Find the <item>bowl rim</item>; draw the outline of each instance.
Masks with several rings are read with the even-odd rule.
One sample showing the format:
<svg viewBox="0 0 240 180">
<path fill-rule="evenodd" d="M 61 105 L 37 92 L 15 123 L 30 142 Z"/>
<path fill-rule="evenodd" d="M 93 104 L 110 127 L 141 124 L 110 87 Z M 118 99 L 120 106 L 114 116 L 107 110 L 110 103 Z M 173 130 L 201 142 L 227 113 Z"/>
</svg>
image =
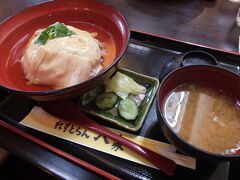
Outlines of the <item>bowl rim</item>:
<svg viewBox="0 0 240 180">
<path fill-rule="evenodd" d="M 122 50 L 119 54 L 115 59 L 113 63 L 111 64 L 106 68 L 95 75 L 89 79 L 80 83 L 67 87 L 59 89 L 54 89 L 42 91 L 27 91 L 8 87 L 1 84 L 0 83 L 0 88 L 8 92 L 15 94 L 19 94 L 31 96 L 39 96 L 52 95 L 58 93 L 62 93 L 69 90 L 74 89 L 79 86 L 87 84 L 91 81 L 96 79 L 98 77 L 105 74 L 110 69 L 114 66 L 117 65 L 126 51 L 128 47 L 130 40 L 130 27 L 128 22 L 124 14 L 117 9 L 111 6 L 109 6 L 103 3 L 91 0 L 82 0 L 84 1 L 94 3 L 110 8 L 121 17 L 127 28 L 126 37 L 126 42 Z M 19 11 L 5 19 L 1 24 L 0 22 L 0 27 L 5 25 L 7 23 L 14 20 L 17 16 L 30 10 L 33 8 L 39 8 L 42 6 L 46 6 L 49 4 L 55 3 L 59 3 L 61 1 L 59 0 L 52 0 L 50 1 L 37 3 L 31 6 Z M 79 2 L 76 0 L 67 0 L 70 2 Z M 68 2 L 63 1 L 66 2 L 62 4 L 68 4 Z"/>
<path fill-rule="evenodd" d="M 163 82 L 164 82 L 177 71 L 187 68 L 196 68 L 201 67 L 199 68 L 210 67 L 212 71 L 212 69 L 219 69 L 222 71 L 226 71 L 226 72 L 234 75 L 235 76 L 239 76 L 240 78 L 240 75 L 222 67 L 214 65 L 191 65 L 187 66 L 184 66 L 177 69 L 168 74 L 160 83 L 158 90 L 156 94 L 156 100 L 157 110 L 161 117 L 161 118 L 162 119 L 158 118 L 158 121 L 162 121 L 164 124 L 172 134 L 186 146 L 187 146 L 188 150 L 190 148 L 195 151 L 202 154 L 211 156 L 211 157 L 215 158 L 219 158 L 227 160 L 239 159 L 240 157 L 240 155 L 236 154 L 220 154 L 207 151 L 196 146 L 192 144 L 185 140 L 174 131 L 167 122 L 166 118 L 164 116 L 160 106 L 160 100 L 159 95 L 160 97 L 160 92 L 163 86 Z M 167 136 L 166 138 L 168 139 Z"/>
</svg>

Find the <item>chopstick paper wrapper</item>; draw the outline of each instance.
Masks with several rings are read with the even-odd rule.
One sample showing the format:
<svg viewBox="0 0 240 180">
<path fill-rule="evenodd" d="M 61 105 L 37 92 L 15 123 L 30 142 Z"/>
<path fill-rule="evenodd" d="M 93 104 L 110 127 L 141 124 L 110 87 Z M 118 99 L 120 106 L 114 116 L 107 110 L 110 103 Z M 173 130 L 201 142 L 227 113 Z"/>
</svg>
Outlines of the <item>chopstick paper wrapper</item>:
<svg viewBox="0 0 240 180">
<path fill-rule="evenodd" d="M 115 142 L 108 138 L 96 133 L 80 127 L 78 125 L 72 124 L 65 120 L 57 118 L 49 114 L 43 110 L 39 107 L 35 106 L 27 116 L 20 122 L 21 124 L 34 129 L 75 143 L 98 150 L 118 157 L 151 167 L 156 168 L 156 167 L 146 160 L 131 150 L 116 142 Z M 147 138 L 131 134 L 117 130 L 109 128 L 112 131 L 128 139 L 170 159 L 176 162 L 176 164 L 189 168 L 194 169 L 196 168 L 196 159 L 183 155 L 175 153 L 176 149 L 172 145 Z"/>
</svg>

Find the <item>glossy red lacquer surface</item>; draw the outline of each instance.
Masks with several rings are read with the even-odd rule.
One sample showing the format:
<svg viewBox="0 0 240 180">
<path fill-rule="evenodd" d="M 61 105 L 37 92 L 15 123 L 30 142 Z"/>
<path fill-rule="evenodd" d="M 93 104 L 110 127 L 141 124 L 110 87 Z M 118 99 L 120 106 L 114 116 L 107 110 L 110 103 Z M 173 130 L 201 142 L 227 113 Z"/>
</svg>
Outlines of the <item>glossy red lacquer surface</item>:
<svg viewBox="0 0 240 180">
<path fill-rule="evenodd" d="M 98 34 L 97 38 L 103 43 L 107 44 L 111 41 L 113 41 L 116 48 L 116 56 L 111 63 L 106 63 L 105 68 L 98 76 L 104 73 L 119 61 L 127 46 L 129 38 L 129 29 L 126 20 L 119 12 L 108 6 L 94 1 L 82 0 L 84 1 L 70 0 L 66 1 L 60 0 L 49 2 L 37 5 L 27 9 L 17 14 L 9 19 L 0 26 L 0 84 L 13 90 L 22 91 L 45 91 L 45 92 L 52 89 L 48 87 L 27 85 L 22 71 L 20 62 L 19 61 L 24 51 L 26 45 L 35 30 L 46 27 L 58 21 L 91 32 L 97 32 Z M 87 89 L 89 88 L 83 87 Z"/>
</svg>

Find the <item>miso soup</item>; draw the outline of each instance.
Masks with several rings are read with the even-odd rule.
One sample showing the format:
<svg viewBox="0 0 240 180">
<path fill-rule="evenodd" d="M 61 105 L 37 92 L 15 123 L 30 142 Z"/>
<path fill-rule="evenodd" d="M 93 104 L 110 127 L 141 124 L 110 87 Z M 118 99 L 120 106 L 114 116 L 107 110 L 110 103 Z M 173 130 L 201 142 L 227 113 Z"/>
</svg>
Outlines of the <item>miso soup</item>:
<svg viewBox="0 0 240 180">
<path fill-rule="evenodd" d="M 186 141 L 199 148 L 209 152 L 216 153 L 224 154 L 240 146 L 240 115 L 239 102 L 226 93 L 222 90 L 217 90 L 208 86 L 195 83 L 184 84 L 176 88 L 168 97 L 164 105 L 164 115 L 168 123 L 177 134 Z"/>
</svg>

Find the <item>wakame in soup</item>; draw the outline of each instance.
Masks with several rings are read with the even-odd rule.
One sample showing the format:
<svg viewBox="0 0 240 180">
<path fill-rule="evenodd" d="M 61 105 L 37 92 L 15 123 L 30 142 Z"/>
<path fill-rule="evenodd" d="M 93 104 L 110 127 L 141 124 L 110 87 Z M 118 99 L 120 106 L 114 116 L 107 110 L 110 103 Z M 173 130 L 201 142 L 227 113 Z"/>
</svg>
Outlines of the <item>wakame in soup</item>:
<svg viewBox="0 0 240 180">
<path fill-rule="evenodd" d="M 199 148 L 209 152 L 223 154 L 227 153 L 240 146 L 240 113 L 239 102 L 223 91 L 204 85 L 196 83 L 188 83 L 178 86 L 167 98 L 164 105 L 164 115 L 168 123 L 171 127 L 181 138 Z"/>
</svg>

